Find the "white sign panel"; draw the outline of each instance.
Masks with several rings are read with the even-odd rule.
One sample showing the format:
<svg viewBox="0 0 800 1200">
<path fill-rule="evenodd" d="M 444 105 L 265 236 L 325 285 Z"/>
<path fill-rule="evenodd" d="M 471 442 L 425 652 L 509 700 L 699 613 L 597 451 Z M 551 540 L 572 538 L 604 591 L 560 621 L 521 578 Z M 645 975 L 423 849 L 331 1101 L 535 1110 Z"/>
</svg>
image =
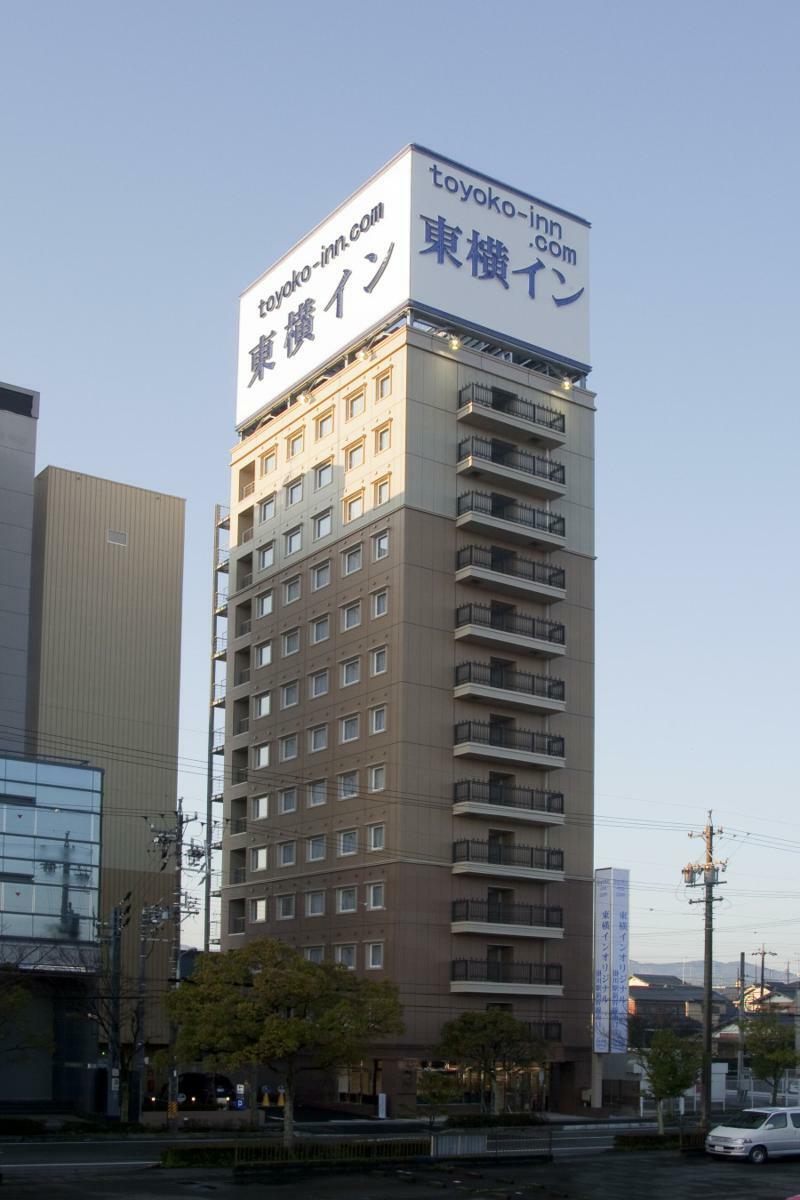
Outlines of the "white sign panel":
<svg viewBox="0 0 800 1200">
<path fill-rule="evenodd" d="M 594 945 L 595 978 L 594 989 L 594 1027 L 593 1048 L 596 1053 L 623 1053 L 627 1051 L 629 951 L 629 871 L 607 868 L 595 871 L 595 912 Z"/>
<path fill-rule="evenodd" d="M 319 371 L 382 320 L 410 305 L 422 312 L 583 369 L 588 369 L 588 223 L 419 147 L 409 147 L 243 293 L 240 303 L 237 420 L 239 425 Z"/>
</svg>

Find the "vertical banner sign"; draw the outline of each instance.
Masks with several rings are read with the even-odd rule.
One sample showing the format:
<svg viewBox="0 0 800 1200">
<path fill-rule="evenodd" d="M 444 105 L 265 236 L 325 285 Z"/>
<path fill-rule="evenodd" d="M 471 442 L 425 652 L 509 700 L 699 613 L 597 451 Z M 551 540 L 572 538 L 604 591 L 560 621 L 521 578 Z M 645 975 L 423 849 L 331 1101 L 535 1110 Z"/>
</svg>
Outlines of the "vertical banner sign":
<svg viewBox="0 0 800 1200">
<path fill-rule="evenodd" d="M 595 962 L 593 1050 L 597 1053 L 625 1052 L 627 1047 L 628 989 L 629 961 L 629 871 L 620 869 L 606 868 L 595 871 L 595 894 L 594 957 Z"/>
</svg>

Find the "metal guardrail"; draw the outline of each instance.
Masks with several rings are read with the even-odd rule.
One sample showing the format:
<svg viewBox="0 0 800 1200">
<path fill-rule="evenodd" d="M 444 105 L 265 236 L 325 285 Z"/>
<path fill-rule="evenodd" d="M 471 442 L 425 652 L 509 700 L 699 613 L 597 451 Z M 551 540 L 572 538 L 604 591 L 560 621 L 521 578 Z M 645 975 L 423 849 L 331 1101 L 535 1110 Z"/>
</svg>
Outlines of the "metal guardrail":
<svg viewBox="0 0 800 1200">
<path fill-rule="evenodd" d="M 565 628 L 563 624 L 536 617 L 500 609 L 494 609 L 488 605 L 475 603 L 461 605 L 456 609 L 455 620 L 456 629 L 470 624 L 560 645 L 565 645 Z"/>
<path fill-rule="evenodd" d="M 476 839 L 461 839 L 453 842 L 453 863 L 466 862 L 484 863 L 544 870 L 560 871 L 564 869 L 564 850 Z"/>
<path fill-rule="evenodd" d="M 564 793 L 474 779 L 457 781 L 454 785 L 453 803 L 469 802 L 493 804 L 499 806 L 520 808 L 526 810 L 560 814 L 564 812 Z"/>
<path fill-rule="evenodd" d="M 556 701 L 563 701 L 565 697 L 565 684 L 563 680 L 519 671 L 515 669 L 479 662 L 472 661 L 458 664 L 455 669 L 455 686 L 470 683 Z"/>
<path fill-rule="evenodd" d="M 473 436 L 460 442 L 458 448 L 458 463 L 469 457 L 481 459 L 499 466 L 503 466 L 557 484 L 565 484 L 565 468 L 564 464 L 520 450 L 506 447 L 502 448 L 490 439 Z"/>
<path fill-rule="evenodd" d="M 460 1157 L 492 1155 L 497 1157 L 519 1155 L 552 1157 L 552 1146 L 553 1132 L 551 1127 L 543 1125 L 523 1131 L 493 1130 L 450 1130 L 434 1133 L 431 1139 L 431 1155 L 435 1158 Z"/>
<path fill-rule="evenodd" d="M 462 899 L 452 901 L 451 921 L 474 921 L 486 923 L 555 928 L 563 928 L 563 908 L 556 906 L 534 905 L 516 902 L 508 903 L 498 902 L 482 899 Z"/>
<path fill-rule="evenodd" d="M 545 562 L 540 562 L 508 552 L 500 554 L 484 546 L 468 545 L 457 550 L 456 563 L 457 570 L 472 566 L 523 580 L 561 589 L 565 588 L 565 569 Z"/>
<path fill-rule="evenodd" d="M 541 985 L 560 985 L 562 981 L 562 969 L 561 964 L 525 962 L 495 962 L 484 960 L 458 959 L 451 962 L 451 980 L 457 981 L 498 982 L 512 984 Z"/>
<path fill-rule="evenodd" d="M 565 415 L 554 410 L 525 399 L 512 392 L 478 383 L 471 383 L 460 389 L 457 408 L 461 409 L 470 404 L 493 410 L 500 413 L 505 413 L 550 430 L 561 433 L 565 432 Z"/>
<path fill-rule="evenodd" d="M 457 745 L 469 742 L 489 746 L 557 757 L 564 757 L 565 749 L 565 742 L 563 737 L 531 730 L 519 729 L 503 725 L 486 722 L 462 721 L 455 725 L 454 738 Z"/>
</svg>

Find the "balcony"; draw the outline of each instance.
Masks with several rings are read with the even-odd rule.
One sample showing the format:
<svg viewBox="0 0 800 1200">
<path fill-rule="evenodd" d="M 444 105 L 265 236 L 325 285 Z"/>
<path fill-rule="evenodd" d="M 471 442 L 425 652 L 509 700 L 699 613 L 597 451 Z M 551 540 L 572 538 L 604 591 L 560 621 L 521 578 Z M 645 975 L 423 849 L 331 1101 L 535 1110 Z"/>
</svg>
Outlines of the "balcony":
<svg viewBox="0 0 800 1200">
<path fill-rule="evenodd" d="M 499 842 L 492 840 L 465 839 L 453 842 L 453 860 L 452 873 L 558 882 L 564 880 L 564 854 L 562 850 Z"/>
<path fill-rule="evenodd" d="M 457 665 L 455 669 L 454 697 L 544 713 L 565 711 L 565 685 L 563 680 L 518 671 L 510 668 L 478 662 L 465 662 Z"/>
<path fill-rule="evenodd" d="M 451 933 L 474 934 L 481 935 L 557 939 L 563 938 L 563 910 L 556 906 L 533 905 L 521 903 L 502 903 L 481 899 L 463 899 L 452 902 Z"/>
<path fill-rule="evenodd" d="M 540 509 L 497 493 L 469 492 L 457 497 L 457 527 L 491 537 L 501 536 L 507 540 L 548 549 L 560 549 L 566 545 L 564 516 Z"/>
<path fill-rule="evenodd" d="M 250 682 L 251 673 L 249 668 L 245 668 L 234 673 L 233 681 L 234 687 L 237 687 L 246 684 Z"/>
<path fill-rule="evenodd" d="M 237 638 L 249 636 L 251 629 L 251 619 L 245 619 L 239 623 L 236 629 L 235 636 Z"/>
<path fill-rule="evenodd" d="M 252 495 L 255 489 L 255 482 L 253 480 L 241 484 L 239 490 L 239 501 L 243 500 L 249 496 Z"/>
<path fill-rule="evenodd" d="M 239 592 L 251 586 L 253 580 L 253 576 L 252 572 L 244 572 L 238 578 L 236 591 Z"/>
<path fill-rule="evenodd" d="M 529 494 L 546 498 L 558 498 L 564 496 L 566 492 L 564 464 L 485 438 L 473 436 L 459 443 L 457 474 L 493 483 L 510 485 Z"/>
<path fill-rule="evenodd" d="M 212 705 L 217 708 L 225 706 L 227 685 L 225 681 L 214 683 L 213 690 Z"/>
<path fill-rule="evenodd" d="M 478 758 L 486 761 L 509 763 L 547 769 L 561 768 L 565 766 L 565 745 L 563 737 L 533 730 L 519 729 L 495 722 L 461 721 L 456 724 L 454 732 L 454 756 Z"/>
<path fill-rule="evenodd" d="M 229 935 L 242 934 L 245 932 L 245 917 L 242 915 L 232 915 L 229 917 L 228 928 Z"/>
<path fill-rule="evenodd" d="M 223 617 L 227 615 L 228 607 L 228 593 L 216 592 L 214 600 L 214 616 Z"/>
<path fill-rule="evenodd" d="M 233 724 L 233 732 L 234 736 L 245 734 L 249 731 L 250 722 L 248 717 L 242 717 L 235 720 Z"/>
<path fill-rule="evenodd" d="M 563 995 L 562 978 L 562 969 L 560 964 L 521 962 L 497 962 L 484 960 L 458 959 L 451 962 L 451 993 L 512 993 L 528 995 L 559 996 Z"/>
<path fill-rule="evenodd" d="M 225 636 L 215 635 L 212 641 L 212 657 L 216 660 L 222 660 L 226 657 L 227 649 L 227 639 Z"/>
<path fill-rule="evenodd" d="M 245 884 L 247 877 L 246 867 L 231 867 L 230 874 L 229 883 L 231 886 Z"/>
<path fill-rule="evenodd" d="M 543 657 L 556 657 L 566 653 L 564 624 L 484 604 L 474 603 L 458 606 L 455 616 L 455 640 L 495 647 L 508 647 L 515 651 Z"/>
<path fill-rule="evenodd" d="M 224 730 L 218 730 L 213 733 L 212 740 L 212 754 L 224 754 L 225 744 L 225 734 Z"/>
<path fill-rule="evenodd" d="M 230 564 L 230 551 L 226 548 L 224 549 L 220 548 L 217 552 L 215 567 L 216 571 L 221 572 L 228 572 Z"/>
<path fill-rule="evenodd" d="M 230 817 L 230 834 L 233 836 L 247 832 L 247 818 L 242 816 L 238 817 Z"/>
<path fill-rule="evenodd" d="M 454 786 L 453 815 L 498 818 L 532 824 L 547 825 L 564 825 L 564 795 L 560 792 L 517 786 L 501 782 L 472 779 L 457 781 Z"/>
<path fill-rule="evenodd" d="M 457 420 L 494 432 L 509 434 L 514 433 L 546 447 L 562 446 L 566 442 L 565 416 L 555 410 L 525 399 L 507 390 L 472 382 L 459 391 Z"/>
<path fill-rule="evenodd" d="M 229 530 L 230 526 L 230 508 L 226 505 L 216 505 L 215 520 L 216 526 L 220 529 Z"/>
<path fill-rule="evenodd" d="M 250 526 L 240 529 L 237 542 L 237 546 L 241 546 L 251 541 L 253 537 L 253 526 Z"/>
<path fill-rule="evenodd" d="M 562 600 L 566 597 L 564 568 L 523 557 L 512 551 L 474 545 L 468 545 L 458 549 L 456 557 L 456 581 L 481 586 L 486 585 L 496 592 L 525 596 L 548 603 Z"/>
</svg>

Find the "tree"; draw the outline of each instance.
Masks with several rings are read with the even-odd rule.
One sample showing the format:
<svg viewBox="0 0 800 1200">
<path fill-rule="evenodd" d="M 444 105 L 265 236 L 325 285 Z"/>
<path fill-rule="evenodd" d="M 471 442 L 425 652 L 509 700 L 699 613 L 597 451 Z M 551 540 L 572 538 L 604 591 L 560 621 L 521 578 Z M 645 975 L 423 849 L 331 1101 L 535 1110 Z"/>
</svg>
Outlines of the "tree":
<svg viewBox="0 0 800 1200">
<path fill-rule="evenodd" d="M 431 1132 L 435 1126 L 436 1116 L 445 1114 L 449 1105 L 459 1102 L 463 1096 L 463 1087 L 458 1078 L 434 1069 L 428 1068 L 420 1071 L 417 1082 L 416 1096 L 418 1107 L 428 1114 Z"/>
<path fill-rule="evenodd" d="M 396 985 L 364 979 L 340 965 L 310 963 L 285 943 L 269 939 L 255 939 L 236 949 L 199 956 L 192 976 L 168 996 L 167 1009 L 180 1028 L 175 1049 L 179 1058 L 205 1061 L 208 1066 L 231 1070 L 249 1068 L 252 1073 L 251 1098 L 256 1103 L 255 1071 L 261 1063 L 281 1073 L 285 1082 L 284 1145 L 293 1145 L 295 1080 L 299 1071 L 358 1061 L 373 1040 L 403 1030 Z"/>
<path fill-rule="evenodd" d="M 487 1089 L 491 1091 L 491 1111 L 496 1114 L 499 1110 L 498 1076 L 501 1072 L 506 1077 L 543 1061 L 545 1045 L 530 1033 L 528 1026 L 503 1010 L 491 1010 L 484 1012 L 466 1012 L 442 1026 L 437 1056 L 476 1070 L 481 1084 L 481 1107 L 485 1110 L 484 1094 Z"/>
<path fill-rule="evenodd" d="M 664 1133 L 663 1100 L 677 1098 L 695 1082 L 702 1062 L 701 1046 L 694 1040 L 679 1037 L 673 1029 L 665 1028 L 653 1033 L 649 1048 L 640 1050 L 639 1059 L 646 1072 L 650 1091 L 656 1102 L 659 1133 Z"/>
<path fill-rule="evenodd" d="M 23 974 L 14 964 L 4 963 L 0 965 L 0 1056 L 10 1061 L 22 1061 L 35 1050 L 45 1050 L 52 1047 L 52 1039 L 49 1032 L 38 1028 L 32 1012 L 32 996 Z"/>
<path fill-rule="evenodd" d="M 752 1070 L 756 1078 L 764 1079 L 770 1084 L 772 1093 L 772 1103 L 776 1104 L 780 1080 L 785 1071 L 795 1068 L 800 1060 L 800 1056 L 795 1049 L 794 1029 L 783 1024 L 776 1013 L 764 1013 L 744 1022 L 744 1036 Z"/>
</svg>

